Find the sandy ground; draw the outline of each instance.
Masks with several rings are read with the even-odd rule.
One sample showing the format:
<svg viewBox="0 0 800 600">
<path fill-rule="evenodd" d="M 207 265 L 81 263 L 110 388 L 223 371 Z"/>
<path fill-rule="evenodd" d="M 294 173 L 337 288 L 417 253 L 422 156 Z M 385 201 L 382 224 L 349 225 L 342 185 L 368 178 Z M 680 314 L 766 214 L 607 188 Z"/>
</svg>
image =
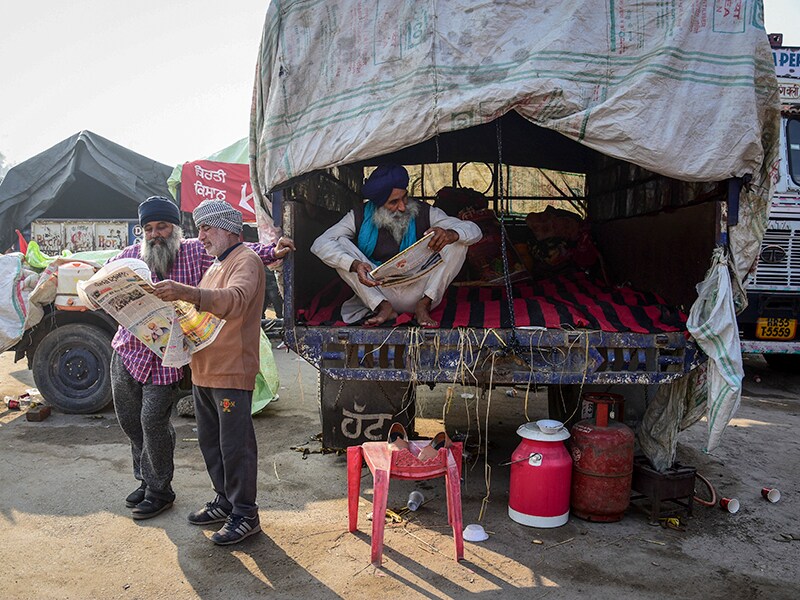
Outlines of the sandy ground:
<svg viewBox="0 0 800 600">
<path fill-rule="evenodd" d="M 384 566 L 377 570 L 369 565 L 369 521 L 372 493 L 369 474 L 362 481 L 359 534 L 347 533 L 345 457 L 299 453 L 290 447 L 320 448 L 311 438 L 319 432 L 315 370 L 290 352 L 275 351 L 282 378 L 281 398 L 256 418 L 260 456 L 259 489 L 263 532 L 235 547 L 217 548 L 207 539 L 213 531 L 188 525 L 185 516 L 211 498 L 210 486 L 195 439 L 194 420 L 176 417 L 177 442 L 174 508 L 153 520 L 134 522 L 123 500 L 134 487 L 127 442 L 111 409 L 90 417 L 55 413 L 43 423 L 26 422 L 23 413 L 0 410 L 0 570 L 0 598 L 140 599 L 161 598 L 451 598 L 575 598 L 735 598 L 800 598 L 800 542 L 778 542 L 781 533 L 800 533 L 800 399 L 800 377 L 772 373 L 761 359 L 748 360 L 744 401 L 718 452 L 701 454 L 706 423 L 700 422 L 682 434 L 678 458 L 710 478 L 721 494 L 737 497 L 743 506 L 737 515 L 698 506 L 683 532 L 650 525 L 644 512 L 632 509 L 619 524 L 592 524 L 574 518 L 558 529 L 531 529 L 507 518 L 508 468 L 499 466 L 519 443 L 515 428 L 525 420 L 520 401 L 497 390 L 492 397 L 489 437 L 489 497 L 483 524 L 491 536 L 484 544 L 466 543 L 465 561 L 456 564 L 446 515 L 443 480 L 424 482 L 420 487 L 429 501 L 406 523 L 386 528 Z M 483 459 L 479 459 L 464 471 L 463 504 L 465 523 L 477 521 L 487 489 Z M 430 436 L 442 429 L 443 387 L 422 395 L 417 432 Z M 0 356 L 0 397 L 32 386 L 31 374 L 7 352 Z M 464 407 L 455 405 L 447 416 L 447 431 L 475 429 L 475 406 L 467 419 Z M 392 481 L 389 507 L 401 508 L 413 486 L 410 482 Z M 775 505 L 760 498 L 759 489 L 764 485 L 779 487 L 784 497 Z M 547 416 L 543 393 L 527 409 L 531 419 Z"/>
</svg>

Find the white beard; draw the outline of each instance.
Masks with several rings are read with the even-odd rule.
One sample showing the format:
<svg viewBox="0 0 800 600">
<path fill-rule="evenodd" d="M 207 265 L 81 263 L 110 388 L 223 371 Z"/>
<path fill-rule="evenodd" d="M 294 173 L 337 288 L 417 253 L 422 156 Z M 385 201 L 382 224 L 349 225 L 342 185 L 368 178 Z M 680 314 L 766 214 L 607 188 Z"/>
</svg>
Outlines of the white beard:
<svg viewBox="0 0 800 600">
<path fill-rule="evenodd" d="M 165 239 L 165 243 L 157 243 L 153 240 L 142 239 L 140 247 L 140 252 L 142 260 L 146 263 L 151 271 L 156 273 L 162 279 L 167 277 L 173 265 L 179 251 L 183 233 L 182 229 L 178 226 L 174 225 L 171 235 Z"/>
<path fill-rule="evenodd" d="M 391 212 L 383 206 L 376 209 L 372 218 L 374 225 L 380 229 L 386 229 L 399 245 L 402 240 L 408 228 L 410 221 L 419 214 L 420 206 L 418 201 L 410 199 L 404 212 L 397 211 Z"/>
</svg>

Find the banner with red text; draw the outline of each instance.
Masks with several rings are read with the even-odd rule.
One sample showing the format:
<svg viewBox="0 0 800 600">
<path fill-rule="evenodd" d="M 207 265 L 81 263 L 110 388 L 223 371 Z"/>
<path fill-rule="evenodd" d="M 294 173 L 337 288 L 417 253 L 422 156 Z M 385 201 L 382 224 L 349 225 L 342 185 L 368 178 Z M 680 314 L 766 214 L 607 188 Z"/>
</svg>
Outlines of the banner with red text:
<svg viewBox="0 0 800 600">
<path fill-rule="evenodd" d="M 204 200 L 214 199 L 226 201 L 241 212 L 245 222 L 256 222 L 253 204 L 253 195 L 250 181 L 249 168 L 248 164 L 237 164 L 204 160 L 184 163 L 181 172 L 181 210 L 191 212 Z"/>
</svg>

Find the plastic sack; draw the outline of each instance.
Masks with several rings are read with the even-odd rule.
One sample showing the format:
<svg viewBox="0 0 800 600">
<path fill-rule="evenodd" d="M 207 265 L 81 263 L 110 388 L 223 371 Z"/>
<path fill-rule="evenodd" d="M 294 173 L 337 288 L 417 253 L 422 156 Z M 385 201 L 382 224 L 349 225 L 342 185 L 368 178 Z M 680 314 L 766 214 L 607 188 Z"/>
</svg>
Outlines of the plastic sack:
<svg viewBox="0 0 800 600">
<path fill-rule="evenodd" d="M 121 250 L 119 249 L 112 249 L 108 250 L 95 250 L 83 251 L 69 254 L 68 257 L 72 260 L 77 260 L 102 266 L 109 260 L 120 254 Z"/>
<path fill-rule="evenodd" d="M 256 414 L 263 410 L 270 402 L 278 399 L 279 379 L 277 368 L 272 351 L 271 342 L 262 329 L 260 335 L 260 367 L 259 372 L 256 377 L 252 400 L 252 414 Z"/>
<path fill-rule="evenodd" d="M 744 375 L 739 334 L 733 298 L 733 292 L 727 256 L 719 247 L 714 253 L 711 268 L 702 282 L 697 286 L 698 298 L 692 306 L 687 323 L 688 330 L 709 358 L 707 377 L 708 390 L 706 415 L 708 423 L 708 439 L 704 451 L 711 452 L 719 445 L 724 430 L 739 406 L 741 398 L 742 380 Z"/>
<path fill-rule="evenodd" d="M 32 239 L 28 244 L 25 256 L 25 262 L 32 267 L 36 269 L 44 269 L 57 257 L 52 257 L 47 255 L 42 252 L 37 242 Z"/>
</svg>

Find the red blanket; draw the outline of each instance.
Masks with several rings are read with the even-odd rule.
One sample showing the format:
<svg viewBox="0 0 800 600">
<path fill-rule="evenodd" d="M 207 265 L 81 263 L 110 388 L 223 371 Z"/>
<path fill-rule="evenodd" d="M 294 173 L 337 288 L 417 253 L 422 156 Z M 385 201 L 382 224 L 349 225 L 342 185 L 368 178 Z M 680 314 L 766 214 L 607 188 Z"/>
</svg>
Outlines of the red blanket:
<svg viewBox="0 0 800 600">
<path fill-rule="evenodd" d="M 582 272 L 556 275 L 544 280 L 514 284 L 513 289 L 515 326 L 540 326 L 550 328 L 573 328 L 620 332 L 649 333 L 684 331 L 687 315 L 677 308 L 666 305 L 658 295 L 622 287 L 610 287 L 589 278 Z M 470 327 L 475 328 L 507 328 L 512 326 L 504 287 L 450 286 L 441 304 L 432 311 L 432 317 L 440 322 L 440 328 Z M 341 280 L 335 280 L 316 295 L 308 307 L 298 310 L 298 324 L 341 326 L 346 325 L 341 319 L 340 306 L 354 294 Z M 414 325 L 413 315 L 406 313 L 384 326 Z"/>
</svg>

